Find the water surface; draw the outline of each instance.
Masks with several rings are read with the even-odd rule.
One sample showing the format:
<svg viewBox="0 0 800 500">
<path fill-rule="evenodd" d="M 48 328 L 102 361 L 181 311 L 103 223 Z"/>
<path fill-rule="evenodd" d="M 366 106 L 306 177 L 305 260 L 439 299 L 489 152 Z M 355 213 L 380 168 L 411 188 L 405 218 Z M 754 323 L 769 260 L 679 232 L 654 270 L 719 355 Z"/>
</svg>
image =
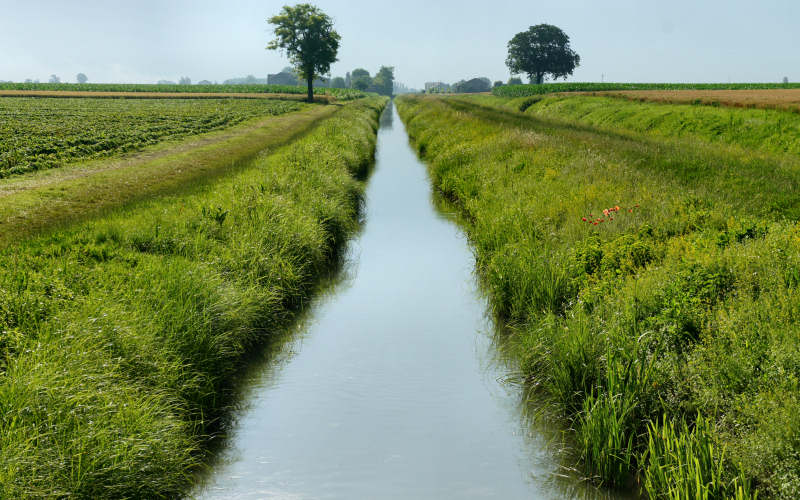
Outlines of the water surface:
<svg viewBox="0 0 800 500">
<path fill-rule="evenodd" d="M 474 259 L 465 237 L 449 215 L 435 209 L 426 170 L 409 146 L 405 130 L 390 104 L 380 122 L 375 170 L 368 184 L 364 232 L 350 244 L 343 282 L 317 300 L 303 329 L 284 349 L 283 363 L 268 362 L 247 390 L 246 402 L 215 468 L 197 495 L 201 498 L 352 499 L 477 499 L 570 498 L 591 493 L 573 482 L 557 480 L 558 467 L 541 435 L 531 433 L 519 413 L 519 391 L 500 382 L 504 369 L 495 362 L 491 342 L 493 327 L 473 273 Z"/>
</svg>

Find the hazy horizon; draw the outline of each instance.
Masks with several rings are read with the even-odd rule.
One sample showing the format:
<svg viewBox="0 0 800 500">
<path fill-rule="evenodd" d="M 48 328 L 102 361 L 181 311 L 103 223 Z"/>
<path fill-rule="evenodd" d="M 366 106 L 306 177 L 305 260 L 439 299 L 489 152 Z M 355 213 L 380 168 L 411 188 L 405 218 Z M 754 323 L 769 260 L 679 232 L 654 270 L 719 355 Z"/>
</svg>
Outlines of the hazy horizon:
<svg viewBox="0 0 800 500">
<path fill-rule="evenodd" d="M 547 23 L 557 25 L 571 37 L 572 45 L 583 60 L 569 81 L 694 82 L 776 82 L 787 76 L 792 82 L 800 79 L 799 31 L 800 1 L 771 0 L 755 4 L 738 0 L 730 1 L 652 3 L 648 5 L 631 0 L 597 3 L 588 1 L 538 2 L 427 2 L 413 0 L 400 3 L 323 1 L 311 2 L 331 16 L 342 39 L 338 61 L 331 69 L 334 77 L 361 66 L 374 74 L 381 65 L 394 66 L 396 79 L 410 87 L 421 88 L 426 81 L 452 82 L 477 76 L 506 81 L 510 75 L 504 63 L 510 37 L 534 24 Z M 250 74 L 263 78 L 289 64 L 284 55 L 264 48 L 273 35 L 266 20 L 288 2 L 247 0 L 226 2 L 176 0 L 167 4 L 151 0 L 137 2 L 99 1 L 69 2 L 0 0 L 4 16 L 0 17 L 0 80 L 22 81 L 31 78 L 46 82 L 52 73 L 65 82 L 74 82 L 76 73 L 85 73 L 91 82 L 152 83 L 187 76 L 195 83 L 200 80 L 221 81 Z"/>
</svg>

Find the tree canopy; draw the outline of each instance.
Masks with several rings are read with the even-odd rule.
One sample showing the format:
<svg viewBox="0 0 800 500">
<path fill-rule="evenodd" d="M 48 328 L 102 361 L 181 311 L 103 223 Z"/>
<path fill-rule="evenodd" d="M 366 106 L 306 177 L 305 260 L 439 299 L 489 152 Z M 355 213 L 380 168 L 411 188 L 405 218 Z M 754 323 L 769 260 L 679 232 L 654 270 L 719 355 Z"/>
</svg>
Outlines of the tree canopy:
<svg viewBox="0 0 800 500">
<path fill-rule="evenodd" d="M 76 76 L 76 80 L 79 84 L 83 84 L 87 82 L 88 81 L 88 77 L 83 73 L 78 73 Z"/>
<path fill-rule="evenodd" d="M 393 94 L 394 82 L 394 67 L 382 66 L 372 81 L 372 89 L 380 95 L 390 96 Z"/>
<path fill-rule="evenodd" d="M 541 85 L 549 74 L 553 79 L 564 78 L 573 73 L 574 69 L 579 66 L 580 56 L 571 49 L 569 37 L 558 27 L 546 24 L 539 24 L 515 35 L 508 43 L 508 56 L 505 62 L 512 74 L 526 73 L 531 81 Z"/>
<path fill-rule="evenodd" d="M 267 49 L 284 51 L 302 78 L 306 80 L 308 87 L 308 98 L 309 102 L 313 101 L 313 82 L 316 77 L 330 73 L 330 65 L 337 60 L 340 36 L 333 28 L 332 19 L 316 7 L 309 4 L 299 4 L 293 7 L 285 5 L 280 13 L 268 19 L 269 23 L 275 26 L 274 30 L 275 38 L 268 44 Z"/>
</svg>

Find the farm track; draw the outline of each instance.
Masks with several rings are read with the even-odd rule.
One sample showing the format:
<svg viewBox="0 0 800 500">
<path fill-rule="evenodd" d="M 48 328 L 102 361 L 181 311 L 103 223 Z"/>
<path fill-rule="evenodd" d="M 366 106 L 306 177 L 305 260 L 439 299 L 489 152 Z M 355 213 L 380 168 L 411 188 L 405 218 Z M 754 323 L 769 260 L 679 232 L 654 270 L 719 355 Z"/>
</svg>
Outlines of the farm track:
<svg viewBox="0 0 800 500">
<path fill-rule="evenodd" d="M 191 186 L 197 181 L 221 175 L 253 158 L 262 152 L 284 144 L 307 131 L 318 121 L 334 114 L 341 106 L 316 106 L 304 111 L 253 120 L 222 130 L 199 135 L 187 140 L 167 142 L 137 153 L 101 160 L 79 163 L 71 166 L 28 174 L 0 181 L 0 246 L 40 232 L 45 229 L 96 215 L 104 210 L 153 195 L 170 193 Z"/>
</svg>

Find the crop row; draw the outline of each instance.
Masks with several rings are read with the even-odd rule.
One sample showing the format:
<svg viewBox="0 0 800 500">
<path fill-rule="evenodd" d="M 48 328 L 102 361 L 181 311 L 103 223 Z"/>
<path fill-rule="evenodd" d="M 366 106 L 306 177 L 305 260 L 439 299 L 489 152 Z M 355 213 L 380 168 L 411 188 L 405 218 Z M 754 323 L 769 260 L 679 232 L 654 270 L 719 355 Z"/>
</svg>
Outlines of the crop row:
<svg viewBox="0 0 800 500">
<path fill-rule="evenodd" d="M 402 97 L 397 106 L 415 144 L 430 165 L 433 184 L 466 213 L 463 220 L 475 249 L 478 270 L 497 316 L 515 326 L 497 342 L 517 360 L 520 382 L 573 431 L 567 445 L 591 479 L 620 488 L 630 487 L 633 473 L 649 498 L 746 498 L 759 497 L 791 499 L 800 497 L 800 309 L 800 160 L 787 155 L 753 154 L 743 148 L 724 148 L 698 141 L 676 142 L 597 129 L 565 119 L 556 122 L 479 104 L 473 99 Z"/>
<path fill-rule="evenodd" d="M 769 89 L 800 88 L 800 83 L 694 83 L 603 83 L 579 82 L 569 83 L 550 83 L 538 85 L 532 84 L 497 86 L 492 91 L 494 95 L 505 97 L 520 97 L 560 92 L 584 92 L 638 90 L 746 90 Z"/>
<path fill-rule="evenodd" d="M 277 115 L 301 109 L 306 105 L 296 102 L 276 100 L 205 99 L 201 100 L 167 99 L 152 100 L 148 99 L 38 98 L 0 98 L 0 178 L 30 171 L 58 167 L 70 162 L 99 158 L 122 152 L 131 151 L 166 140 L 223 128 L 255 117 Z"/>
<path fill-rule="evenodd" d="M 0 84 L 0 90 L 59 91 L 114 92 L 157 92 L 180 93 L 270 93 L 303 94 L 307 92 L 306 86 L 273 85 L 261 84 L 228 85 L 224 84 L 196 85 L 160 84 L 147 84 L 77 83 L 20 83 L 6 82 Z M 344 89 L 321 87 L 313 88 L 316 95 L 333 95 L 340 99 L 350 99 L 365 96 L 364 92 L 354 89 Z"/>
</svg>

